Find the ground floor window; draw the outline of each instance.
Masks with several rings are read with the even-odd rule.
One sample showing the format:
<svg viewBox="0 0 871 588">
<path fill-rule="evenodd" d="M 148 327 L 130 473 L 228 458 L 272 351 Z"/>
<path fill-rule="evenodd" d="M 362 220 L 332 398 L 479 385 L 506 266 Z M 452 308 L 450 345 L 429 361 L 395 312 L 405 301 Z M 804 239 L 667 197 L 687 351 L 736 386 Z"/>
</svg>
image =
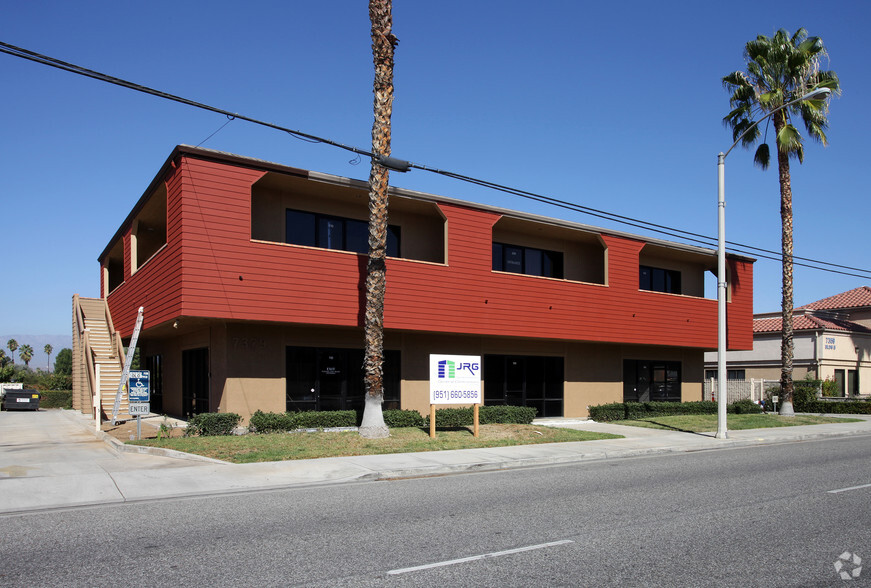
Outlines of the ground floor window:
<svg viewBox="0 0 871 588">
<path fill-rule="evenodd" d="M 623 375 L 624 391 L 624 402 L 672 401 L 681 402 L 681 363 L 668 361 L 634 360 L 624 360 L 624 371 Z"/>
<path fill-rule="evenodd" d="M 299 347 L 288 347 L 286 357 L 286 411 L 324 410 L 363 410 L 365 388 L 364 379 L 364 351 L 359 349 Z M 385 354 L 384 371 L 384 409 L 400 409 L 400 362 L 401 356 L 399 351 L 387 350 Z"/>
<path fill-rule="evenodd" d="M 182 414 L 184 418 L 197 414 L 210 412 L 209 389 L 209 348 L 204 348 L 182 350 Z"/>
<path fill-rule="evenodd" d="M 858 374 L 857 370 L 850 370 L 836 369 L 834 372 L 834 376 L 838 396 L 843 397 L 847 396 L 847 394 L 851 394 L 855 395 L 859 393 L 859 387 Z"/>
<path fill-rule="evenodd" d="M 486 405 L 508 405 L 527 406 L 536 408 L 540 417 L 563 416 L 564 375 L 564 358 L 558 357 L 499 355 L 484 355 L 484 388 Z"/>
<path fill-rule="evenodd" d="M 162 355 L 151 355 L 146 357 L 145 362 L 145 369 L 150 372 L 150 410 L 154 413 L 163 413 L 162 369 Z"/>
<path fill-rule="evenodd" d="M 727 380 L 746 380 L 746 373 L 744 369 L 727 369 Z M 708 380 L 712 379 L 717 380 L 718 376 L 717 370 L 705 370 L 705 379 Z"/>
</svg>

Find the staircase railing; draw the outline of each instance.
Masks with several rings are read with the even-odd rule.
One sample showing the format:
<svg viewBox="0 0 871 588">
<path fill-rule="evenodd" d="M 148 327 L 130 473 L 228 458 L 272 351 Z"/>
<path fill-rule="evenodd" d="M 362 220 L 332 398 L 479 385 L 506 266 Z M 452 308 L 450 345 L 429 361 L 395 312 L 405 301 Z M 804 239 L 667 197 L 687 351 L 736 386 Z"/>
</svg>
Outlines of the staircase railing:
<svg viewBox="0 0 871 588">
<path fill-rule="evenodd" d="M 126 355 L 121 335 L 115 329 L 108 306 L 108 304 L 105 304 L 105 316 L 113 349 L 113 355 L 119 358 L 119 366 L 123 366 L 126 360 Z"/>
<path fill-rule="evenodd" d="M 82 404 L 79 408 L 80 411 L 85 412 L 87 407 L 93 407 L 98 382 L 96 377 L 95 358 L 95 353 L 90 343 L 89 330 L 85 327 L 84 314 L 80 302 L 80 298 L 77 293 L 74 297 L 74 315 L 76 323 L 77 335 L 80 341 L 82 357 L 75 358 L 75 362 L 84 359 L 85 365 L 79 367 L 85 367 L 87 403 L 81 398 Z"/>
</svg>

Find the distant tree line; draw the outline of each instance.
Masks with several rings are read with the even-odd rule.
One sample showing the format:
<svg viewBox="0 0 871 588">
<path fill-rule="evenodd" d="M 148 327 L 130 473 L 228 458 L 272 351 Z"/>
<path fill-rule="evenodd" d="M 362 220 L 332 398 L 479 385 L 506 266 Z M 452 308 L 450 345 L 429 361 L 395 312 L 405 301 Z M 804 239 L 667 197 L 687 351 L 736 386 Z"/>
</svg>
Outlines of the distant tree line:
<svg viewBox="0 0 871 588">
<path fill-rule="evenodd" d="M 72 378 L 72 352 L 70 348 L 61 349 L 55 357 L 54 370 L 50 369 L 51 363 L 51 356 L 55 350 L 50 344 L 46 344 L 43 349 L 48 357 L 47 369 L 32 369 L 29 364 L 35 352 L 30 344 L 20 344 L 14 339 L 10 339 L 6 344 L 9 354 L 8 356 L 5 349 L 0 349 L 0 382 L 22 382 L 25 386 L 42 390 L 70 390 Z M 15 363 L 15 352 L 18 352 L 19 359 L 24 362 L 23 366 Z"/>
</svg>

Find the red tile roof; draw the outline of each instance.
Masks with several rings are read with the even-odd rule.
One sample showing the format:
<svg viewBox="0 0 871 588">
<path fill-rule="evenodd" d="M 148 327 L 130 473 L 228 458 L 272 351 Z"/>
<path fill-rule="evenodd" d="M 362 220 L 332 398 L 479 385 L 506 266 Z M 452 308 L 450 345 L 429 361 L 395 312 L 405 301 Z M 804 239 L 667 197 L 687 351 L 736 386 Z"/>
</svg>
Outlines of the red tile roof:
<svg viewBox="0 0 871 588">
<path fill-rule="evenodd" d="M 801 307 L 802 309 L 821 310 L 829 310 L 862 307 L 871 307 L 871 287 L 867 286 L 863 286 L 832 296 L 816 301 Z"/>
<path fill-rule="evenodd" d="M 832 330 L 852 332 L 871 333 L 871 329 L 857 323 L 845 320 L 830 318 L 823 318 L 818 316 L 799 314 L 793 317 L 793 329 L 797 331 L 826 329 Z M 779 317 L 763 318 L 754 319 L 753 324 L 753 333 L 781 332 L 782 319 Z"/>
</svg>

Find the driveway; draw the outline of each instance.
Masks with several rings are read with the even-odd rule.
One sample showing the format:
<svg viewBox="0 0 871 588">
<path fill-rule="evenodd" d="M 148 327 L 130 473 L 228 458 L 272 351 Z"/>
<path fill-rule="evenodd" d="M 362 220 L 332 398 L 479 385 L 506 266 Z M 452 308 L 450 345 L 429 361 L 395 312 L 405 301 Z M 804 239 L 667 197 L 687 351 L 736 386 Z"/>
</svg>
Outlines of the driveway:
<svg viewBox="0 0 871 588">
<path fill-rule="evenodd" d="M 190 461 L 158 456 L 116 452 L 106 443 L 97 439 L 86 426 L 93 421 L 73 411 L 51 410 L 0 412 L 0 500 L 13 503 L 22 510 L 60 504 L 71 505 L 119 501 L 123 500 L 111 476 L 120 472 L 192 466 Z"/>
</svg>

